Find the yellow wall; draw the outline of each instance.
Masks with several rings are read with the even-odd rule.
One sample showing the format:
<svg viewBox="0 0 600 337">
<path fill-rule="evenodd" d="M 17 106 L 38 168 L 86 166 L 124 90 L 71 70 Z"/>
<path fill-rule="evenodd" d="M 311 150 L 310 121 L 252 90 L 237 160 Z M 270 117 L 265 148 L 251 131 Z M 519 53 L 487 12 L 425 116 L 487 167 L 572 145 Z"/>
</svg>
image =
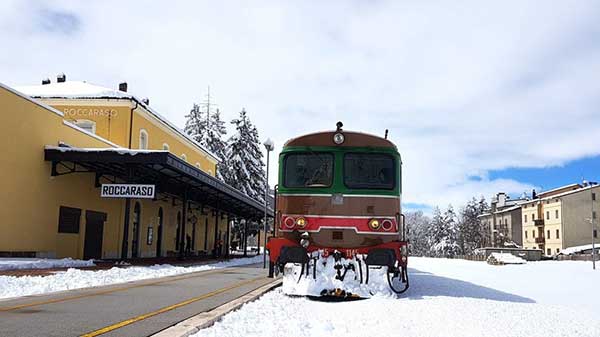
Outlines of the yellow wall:
<svg viewBox="0 0 600 337">
<path fill-rule="evenodd" d="M 65 143 L 75 147 L 94 147 L 103 148 L 112 147 L 111 143 L 82 131 L 64 122 L 62 115 L 0 86 L 0 132 L 2 139 L 0 146 L 2 174 L 0 178 L 1 193 L 0 200 L 0 252 L 35 252 L 38 256 L 83 258 L 85 232 L 85 211 L 89 210 L 107 213 L 107 219 L 104 225 L 102 252 L 102 258 L 120 258 L 124 216 L 125 200 L 100 198 L 99 188 L 94 187 L 94 173 L 78 173 L 51 177 L 51 163 L 44 161 L 44 146 Z M 139 257 L 155 256 L 158 232 L 158 208 L 163 207 L 164 218 L 163 225 L 162 256 L 175 251 L 176 220 L 177 212 L 182 210 L 181 200 L 174 202 L 171 198 L 160 200 L 132 200 L 131 205 L 128 256 L 131 256 L 131 242 L 133 234 L 133 209 L 136 201 L 141 204 L 141 224 L 139 242 Z M 134 121 L 134 128 L 146 128 L 149 132 L 150 148 L 162 148 L 162 139 L 171 139 L 170 145 L 174 151 L 189 151 L 188 161 L 197 160 L 206 168 L 210 168 L 210 161 L 202 157 L 199 150 L 193 149 L 138 114 Z M 119 112 L 110 122 L 98 116 L 84 119 L 97 120 L 97 134 L 109 137 L 117 145 L 126 146 L 123 131 L 129 127 L 124 117 L 129 109 L 126 105 L 116 105 L 111 108 Z M 58 220 L 60 205 L 82 209 L 79 234 L 58 233 Z M 187 215 L 195 214 L 199 218 L 196 230 L 196 250 L 204 249 L 204 218 L 209 217 L 208 251 L 212 249 L 214 242 L 214 218 L 210 210 L 205 217 L 195 210 Z M 148 226 L 153 226 L 154 236 L 151 246 L 146 243 Z M 227 219 L 222 219 L 220 226 L 224 237 Z M 192 226 L 189 222 L 186 226 L 186 232 L 192 234 Z M 138 146 L 138 138 L 134 137 L 133 148 Z M 64 105 L 56 105 L 61 109 L 66 109 Z"/>
<path fill-rule="evenodd" d="M 83 253 L 83 240 L 85 236 L 85 214 L 83 210 L 79 234 L 58 234 L 58 213 L 60 205 L 109 213 L 104 229 L 103 255 L 112 256 L 118 254 L 118 246 L 115 239 L 119 234 L 122 200 L 102 200 L 94 187 L 94 174 L 74 174 L 56 177 L 51 177 L 51 163 L 44 161 L 44 145 L 58 145 L 59 140 L 77 147 L 111 147 L 107 143 L 80 131 L 63 123 L 63 117 L 7 90 L 0 86 L 0 101 L 1 115 L 0 132 L 2 139 L 0 146 L 2 174 L 0 180 L 3 191 L 0 195 L 0 233 L 0 251 L 35 251 L 41 255 L 82 257 Z"/>
<path fill-rule="evenodd" d="M 129 147 L 131 132 L 131 149 L 140 149 L 140 133 L 142 129 L 148 133 L 148 150 L 163 150 L 163 145 L 168 144 L 170 152 L 179 157 L 185 154 L 187 162 L 214 176 L 216 172 L 216 160 L 188 139 L 174 131 L 167 125 L 142 106 L 128 99 L 40 99 L 45 103 L 64 113 L 65 119 L 74 122 L 78 120 L 89 120 L 96 123 L 96 134 L 122 147 Z M 133 116 L 133 128 L 130 129 L 130 121 Z M 132 109 L 135 109 L 132 116 Z"/>
</svg>

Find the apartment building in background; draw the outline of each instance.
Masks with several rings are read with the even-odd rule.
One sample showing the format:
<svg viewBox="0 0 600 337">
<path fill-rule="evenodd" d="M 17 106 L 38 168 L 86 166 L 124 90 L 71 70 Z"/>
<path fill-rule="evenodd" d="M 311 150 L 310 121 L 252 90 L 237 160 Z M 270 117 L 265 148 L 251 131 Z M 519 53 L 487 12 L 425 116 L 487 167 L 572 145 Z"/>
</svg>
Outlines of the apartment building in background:
<svg viewBox="0 0 600 337">
<path fill-rule="evenodd" d="M 485 213 L 479 216 L 480 221 L 489 229 L 490 236 L 490 241 L 488 245 L 494 247 L 514 246 L 514 244 L 522 246 L 522 228 L 521 203 L 528 200 L 524 195 L 518 199 L 512 199 L 506 193 L 500 192 L 495 195 L 491 200 L 489 213 Z"/>
<path fill-rule="evenodd" d="M 583 184 L 571 184 L 537 194 L 529 201 L 522 203 L 522 227 L 523 247 L 530 249 L 540 249 L 548 256 L 557 254 L 565 248 L 590 244 L 593 236 L 598 240 L 598 230 L 592 231 L 592 217 L 598 229 L 597 214 L 600 209 L 600 200 L 598 200 L 600 190 L 600 186 L 594 183 L 585 183 Z"/>
</svg>

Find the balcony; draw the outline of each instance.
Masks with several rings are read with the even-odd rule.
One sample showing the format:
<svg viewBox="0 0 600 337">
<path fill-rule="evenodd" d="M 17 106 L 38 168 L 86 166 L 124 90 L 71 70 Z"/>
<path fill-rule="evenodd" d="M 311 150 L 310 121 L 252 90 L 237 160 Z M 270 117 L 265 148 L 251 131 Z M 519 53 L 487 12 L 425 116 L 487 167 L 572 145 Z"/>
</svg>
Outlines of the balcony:
<svg viewBox="0 0 600 337">
<path fill-rule="evenodd" d="M 544 225 L 544 220 L 542 219 L 534 219 L 536 220 L 532 220 L 534 221 L 534 225 L 536 226 L 540 226 L 543 227 Z"/>
<path fill-rule="evenodd" d="M 536 237 L 535 239 L 535 243 L 538 244 L 544 244 L 545 242 L 545 237 Z"/>
</svg>

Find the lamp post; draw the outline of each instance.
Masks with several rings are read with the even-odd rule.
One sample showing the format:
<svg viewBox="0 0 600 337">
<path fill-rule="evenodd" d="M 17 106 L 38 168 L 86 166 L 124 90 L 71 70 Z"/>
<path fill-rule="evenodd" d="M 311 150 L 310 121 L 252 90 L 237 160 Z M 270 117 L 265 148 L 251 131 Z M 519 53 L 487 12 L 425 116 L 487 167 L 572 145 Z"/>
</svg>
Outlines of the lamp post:
<svg viewBox="0 0 600 337">
<path fill-rule="evenodd" d="M 268 182 L 269 176 L 269 156 L 270 152 L 274 149 L 274 144 L 272 140 L 268 138 L 264 143 L 265 148 L 267 152 L 267 156 L 265 185 L 264 208 L 264 236 L 265 244 L 263 248 L 263 268 L 266 268 L 266 253 L 267 231 L 267 221 L 268 201 L 267 203 L 268 198 L 269 186 Z M 259 243 L 259 251 L 260 249 L 260 241 Z"/>
<path fill-rule="evenodd" d="M 595 194 L 593 190 L 593 187 L 590 188 L 591 194 L 591 217 L 592 237 L 592 254 L 593 270 L 597 269 L 596 268 L 595 259 L 596 261 L 595 244 L 595 240 L 594 236 L 595 232 L 595 224 L 594 220 L 595 220 L 594 208 Z"/>
</svg>

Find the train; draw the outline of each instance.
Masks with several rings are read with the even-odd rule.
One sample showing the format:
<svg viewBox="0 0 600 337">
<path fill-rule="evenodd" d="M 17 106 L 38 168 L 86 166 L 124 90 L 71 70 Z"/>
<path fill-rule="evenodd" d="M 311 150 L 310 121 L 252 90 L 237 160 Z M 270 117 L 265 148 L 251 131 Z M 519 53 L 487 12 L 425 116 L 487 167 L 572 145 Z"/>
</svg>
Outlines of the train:
<svg viewBox="0 0 600 337">
<path fill-rule="evenodd" d="M 384 137 L 358 132 L 343 130 L 343 123 L 338 122 L 334 130 L 307 134 L 288 140 L 279 156 L 278 183 L 275 190 L 275 214 L 273 235 L 269 238 L 266 246 L 269 256 L 269 277 L 275 277 L 283 273 L 283 291 L 293 295 L 351 297 L 369 297 L 383 290 L 399 295 L 409 288 L 407 230 L 401 208 L 402 172 L 402 161 L 396 145 L 389 140 L 387 129 Z"/>
</svg>

